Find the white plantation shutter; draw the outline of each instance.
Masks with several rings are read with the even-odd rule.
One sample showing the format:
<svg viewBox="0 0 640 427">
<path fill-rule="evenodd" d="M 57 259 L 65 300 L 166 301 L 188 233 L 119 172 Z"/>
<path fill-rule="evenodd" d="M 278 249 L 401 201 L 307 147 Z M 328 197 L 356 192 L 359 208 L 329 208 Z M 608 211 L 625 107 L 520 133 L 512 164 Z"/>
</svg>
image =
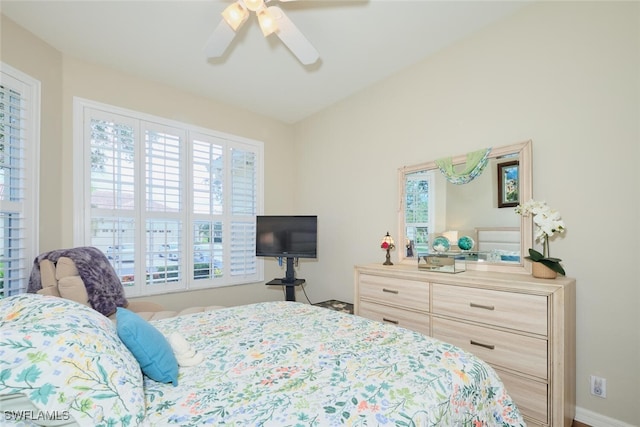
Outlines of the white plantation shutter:
<svg viewBox="0 0 640 427">
<path fill-rule="evenodd" d="M 182 184 L 183 174 L 182 162 L 184 139 L 184 133 L 176 129 L 166 128 L 162 130 L 156 129 L 145 129 L 145 145 L 146 157 L 145 161 L 146 173 L 145 177 L 146 183 L 146 202 L 147 210 L 151 212 L 161 212 L 165 214 L 175 213 L 179 214 L 184 205 Z"/>
<path fill-rule="evenodd" d="M 145 211 L 141 214 L 146 220 L 146 226 L 138 236 L 147 255 L 144 262 L 145 267 L 146 287 L 164 290 L 185 289 L 189 287 L 188 269 L 186 252 L 184 226 L 186 220 L 184 183 L 184 164 L 186 132 L 178 128 L 144 122 L 145 156 L 144 166 L 145 170 Z M 147 293 L 146 289 L 141 291 L 142 295 Z"/>
<path fill-rule="evenodd" d="M 231 261 L 230 272 L 231 276 L 235 277 L 240 276 L 250 276 L 257 273 L 257 262 L 255 254 L 255 220 L 253 221 L 232 221 L 231 226 L 231 242 L 230 257 Z"/>
<path fill-rule="evenodd" d="M 421 171 L 406 175 L 403 191 L 403 201 L 405 217 L 404 219 L 405 227 L 405 235 L 411 242 L 413 254 L 409 256 L 415 256 L 420 252 L 429 252 L 429 234 L 433 228 L 434 216 L 434 209 L 432 200 L 434 189 L 434 171 Z"/>
<path fill-rule="evenodd" d="M 39 130 L 40 86 L 39 82 L 12 68 L 2 64 L 2 71 L 0 75 L 0 298 L 24 292 L 27 287 L 29 274 L 31 270 L 33 259 L 37 253 L 37 228 L 38 224 L 37 209 L 38 181 L 37 183 Z"/>
<path fill-rule="evenodd" d="M 76 101 L 77 117 L 88 123 L 78 140 L 85 153 L 79 174 L 90 172 L 90 180 L 84 190 L 91 196 L 78 202 L 89 215 L 82 220 L 88 224 L 79 243 L 95 246 L 104 251 L 116 270 L 127 290 L 128 297 L 196 288 L 254 282 L 261 279 L 255 255 L 255 218 L 262 203 L 262 143 L 194 128 L 187 125 L 87 101 Z"/>
<path fill-rule="evenodd" d="M 192 222 L 194 253 L 194 279 L 199 287 L 209 286 L 212 279 L 222 282 L 228 281 L 228 263 L 225 249 L 229 234 L 225 227 L 228 223 L 224 214 L 225 192 L 225 167 L 226 156 L 224 155 L 227 144 L 226 139 L 194 133 L 191 140 L 192 148 Z"/>
<path fill-rule="evenodd" d="M 255 240 L 255 217 L 257 213 L 257 179 L 258 169 L 256 165 L 256 152 L 238 147 L 230 147 L 231 156 L 230 175 L 230 219 L 231 223 L 230 274 L 234 276 L 252 275 L 256 273 Z"/>
<path fill-rule="evenodd" d="M 257 172 L 256 167 L 256 156 L 254 152 L 244 150 L 237 148 L 231 148 L 231 164 L 230 168 L 231 176 L 231 189 L 230 193 L 231 199 L 231 213 L 234 215 L 256 215 L 257 205 L 256 187 L 257 183 L 256 176 Z"/>
<path fill-rule="evenodd" d="M 90 179 L 90 239 L 86 244 L 102 249 L 110 259 L 119 275 L 124 286 L 129 289 L 134 286 L 135 272 L 129 264 L 135 253 L 135 246 L 137 223 L 136 210 L 138 206 L 135 184 L 137 133 L 136 123 L 124 116 L 113 114 L 95 114 L 85 116 L 85 129 L 88 140 L 89 155 L 88 164 Z"/>
<path fill-rule="evenodd" d="M 135 144 L 134 123 L 125 118 L 111 115 L 106 115 L 99 118 L 91 118 L 88 122 L 90 128 L 89 133 L 91 187 L 91 206 L 109 211 L 122 211 L 131 215 L 135 208 L 134 174 L 135 170 Z"/>
<path fill-rule="evenodd" d="M 192 170 L 193 188 L 193 210 L 194 214 L 212 215 L 219 215 L 223 214 L 224 191 L 224 171 L 225 167 L 223 153 L 225 141 L 201 135 L 197 135 L 192 141 L 192 147 L 193 157 L 192 162 L 193 166 Z"/>
</svg>

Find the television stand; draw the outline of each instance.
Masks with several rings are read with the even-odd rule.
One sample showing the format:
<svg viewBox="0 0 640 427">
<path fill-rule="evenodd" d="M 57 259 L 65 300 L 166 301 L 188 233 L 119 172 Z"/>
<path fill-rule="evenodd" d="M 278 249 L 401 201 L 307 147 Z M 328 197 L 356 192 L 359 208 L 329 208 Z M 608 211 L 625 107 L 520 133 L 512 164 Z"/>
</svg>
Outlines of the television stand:
<svg viewBox="0 0 640 427">
<path fill-rule="evenodd" d="M 295 301 L 295 286 L 305 283 L 305 279 L 296 279 L 295 276 L 294 261 L 294 257 L 286 257 L 286 273 L 285 278 L 279 279 L 275 279 L 265 284 L 268 285 L 278 285 L 285 286 L 285 291 L 286 301 Z"/>
<path fill-rule="evenodd" d="M 266 285 L 277 285 L 285 287 L 285 291 L 286 301 L 296 301 L 295 296 L 295 287 L 304 283 L 305 283 L 305 279 L 296 279 L 292 282 L 285 279 L 274 279 L 266 283 Z"/>
</svg>

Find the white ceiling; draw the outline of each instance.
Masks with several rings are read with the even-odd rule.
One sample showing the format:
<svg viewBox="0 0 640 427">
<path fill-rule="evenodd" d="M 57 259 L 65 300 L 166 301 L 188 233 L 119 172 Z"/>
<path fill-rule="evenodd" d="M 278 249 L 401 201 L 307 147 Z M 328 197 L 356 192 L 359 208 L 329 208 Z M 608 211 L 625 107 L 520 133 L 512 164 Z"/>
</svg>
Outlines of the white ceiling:
<svg viewBox="0 0 640 427">
<path fill-rule="evenodd" d="M 223 0 L 59 1 L 1 0 L 0 7 L 3 14 L 66 54 L 177 87 L 288 123 L 294 123 L 414 63 L 468 35 L 511 14 L 533 0 L 488 1 L 381 0 L 327 1 L 304 0 L 284 2 L 278 4 L 320 53 L 320 61 L 310 66 L 301 65 L 275 35 L 264 38 L 253 15 L 239 31 L 223 58 L 208 61 L 201 50 L 220 20 L 220 13 L 232 0 Z"/>
</svg>

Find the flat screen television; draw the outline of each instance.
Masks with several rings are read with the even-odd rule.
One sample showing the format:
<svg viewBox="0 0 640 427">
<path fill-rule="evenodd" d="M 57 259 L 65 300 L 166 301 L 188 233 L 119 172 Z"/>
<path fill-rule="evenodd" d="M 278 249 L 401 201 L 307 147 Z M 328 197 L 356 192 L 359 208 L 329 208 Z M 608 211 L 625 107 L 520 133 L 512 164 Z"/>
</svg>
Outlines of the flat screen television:
<svg viewBox="0 0 640 427">
<path fill-rule="evenodd" d="M 317 258 L 317 216 L 307 215 L 299 216 L 256 216 L 256 256 L 267 257 L 300 258 Z"/>
</svg>

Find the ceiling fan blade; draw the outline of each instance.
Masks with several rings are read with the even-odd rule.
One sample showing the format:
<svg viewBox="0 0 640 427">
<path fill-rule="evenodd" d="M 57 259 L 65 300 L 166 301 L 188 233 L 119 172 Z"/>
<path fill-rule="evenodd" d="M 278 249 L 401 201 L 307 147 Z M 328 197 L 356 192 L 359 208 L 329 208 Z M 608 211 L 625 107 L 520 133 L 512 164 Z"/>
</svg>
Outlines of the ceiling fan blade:
<svg viewBox="0 0 640 427">
<path fill-rule="evenodd" d="M 282 9 L 276 6 L 271 6 L 267 8 L 277 23 L 279 29 L 275 32 L 281 40 L 300 61 L 302 64 L 309 65 L 315 63 L 319 58 L 319 54 L 313 46 L 293 23 L 284 13 Z"/>
<path fill-rule="evenodd" d="M 203 49 L 207 58 L 214 58 L 221 57 L 225 52 L 231 43 L 235 35 L 235 33 L 231 27 L 222 19 L 207 41 Z"/>
</svg>

